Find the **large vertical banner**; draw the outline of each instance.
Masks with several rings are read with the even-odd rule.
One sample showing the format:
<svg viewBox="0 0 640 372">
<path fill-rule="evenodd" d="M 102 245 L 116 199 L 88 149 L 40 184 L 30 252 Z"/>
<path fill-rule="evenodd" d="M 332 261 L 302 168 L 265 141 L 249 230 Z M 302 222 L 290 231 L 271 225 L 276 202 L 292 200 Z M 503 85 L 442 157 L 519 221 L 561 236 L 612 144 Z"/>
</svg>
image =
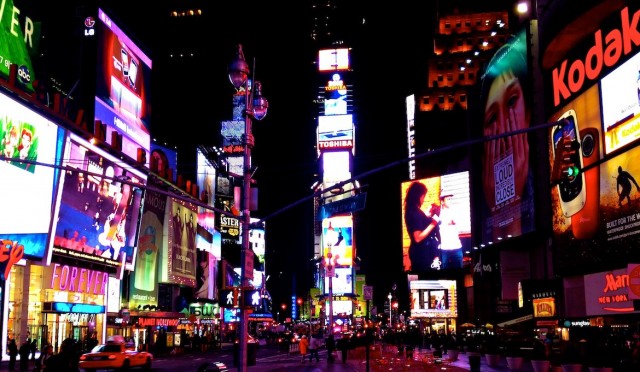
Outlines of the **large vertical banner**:
<svg viewBox="0 0 640 372">
<path fill-rule="evenodd" d="M 533 158 L 526 133 L 514 134 L 509 133 L 530 127 L 531 110 L 528 95 L 530 83 L 527 59 L 527 30 L 522 30 L 498 49 L 485 68 L 480 80 L 481 85 L 478 127 L 484 137 L 501 136 L 499 138 L 487 141 L 482 144 L 480 177 L 482 184 L 482 200 L 481 211 L 484 223 L 481 238 L 483 242 L 494 242 L 501 238 L 514 237 L 533 231 L 535 227 L 534 211 Z"/>
<path fill-rule="evenodd" d="M 169 281 L 176 284 L 181 284 L 195 287 L 196 265 L 196 249 L 197 217 L 196 207 L 186 202 L 171 198 L 170 200 L 169 229 L 169 248 L 170 256 L 168 261 L 169 277 Z"/>
<path fill-rule="evenodd" d="M 99 9 L 96 25 L 98 40 L 96 75 L 95 119 L 100 121 L 106 125 L 106 138 L 111 141 L 113 131 L 122 136 L 122 152 L 133 159 L 137 159 L 137 152 L 139 148 L 145 151 L 149 160 L 150 140 L 151 94 L 151 75 L 152 61 L 105 12 Z"/>
<path fill-rule="evenodd" d="M 157 305 L 158 293 L 158 278 L 159 252 L 166 243 L 163 239 L 163 223 L 165 212 L 167 197 L 162 194 L 148 190 L 145 197 L 144 204 L 144 213 L 142 217 L 138 242 L 138 251 L 136 257 L 134 275 L 131 276 L 133 281 L 131 288 L 130 307 L 133 308 L 132 305 L 143 304 Z"/>
</svg>

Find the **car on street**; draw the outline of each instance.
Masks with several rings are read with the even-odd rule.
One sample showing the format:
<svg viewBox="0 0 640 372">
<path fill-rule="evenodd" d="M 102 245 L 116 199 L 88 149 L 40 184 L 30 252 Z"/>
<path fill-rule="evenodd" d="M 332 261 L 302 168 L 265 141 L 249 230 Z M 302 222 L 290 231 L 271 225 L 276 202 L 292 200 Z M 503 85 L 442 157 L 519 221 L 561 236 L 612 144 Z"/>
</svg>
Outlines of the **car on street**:
<svg viewBox="0 0 640 372">
<path fill-rule="evenodd" d="M 130 368 L 138 367 L 150 372 L 153 358 L 151 353 L 144 351 L 136 351 L 134 345 L 126 343 L 122 339 L 115 339 L 109 339 L 106 343 L 95 346 L 90 352 L 82 354 L 79 360 L 79 367 L 87 372 L 92 372 L 105 369 L 112 370 L 126 370 Z"/>
</svg>

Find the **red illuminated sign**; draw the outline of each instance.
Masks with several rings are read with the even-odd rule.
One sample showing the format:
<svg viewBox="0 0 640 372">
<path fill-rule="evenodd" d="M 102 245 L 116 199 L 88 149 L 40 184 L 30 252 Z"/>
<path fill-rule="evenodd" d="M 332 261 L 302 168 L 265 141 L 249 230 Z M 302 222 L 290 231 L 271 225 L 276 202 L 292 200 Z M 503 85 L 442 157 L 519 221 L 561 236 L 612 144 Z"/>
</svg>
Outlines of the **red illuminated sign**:
<svg viewBox="0 0 640 372">
<path fill-rule="evenodd" d="M 0 248 L 0 273 L 2 273 L 2 269 L 4 266 L 4 279 L 6 280 L 10 273 L 12 266 L 23 258 L 24 252 L 24 246 L 15 242 L 11 240 L 2 240 Z"/>
<path fill-rule="evenodd" d="M 601 28 L 594 33 L 594 43 L 583 59 L 577 59 L 573 61 L 564 60 L 560 65 L 552 71 L 552 79 L 554 106 L 558 106 L 562 100 L 569 99 L 573 93 L 580 91 L 584 85 L 586 79 L 594 81 L 601 75 L 604 66 L 610 67 L 615 65 L 623 55 L 629 55 L 636 47 L 640 46 L 640 32 L 637 27 L 640 20 L 640 10 L 635 13 L 630 17 L 629 8 L 626 7 L 620 11 L 621 29 L 611 29 L 604 37 Z"/>
</svg>

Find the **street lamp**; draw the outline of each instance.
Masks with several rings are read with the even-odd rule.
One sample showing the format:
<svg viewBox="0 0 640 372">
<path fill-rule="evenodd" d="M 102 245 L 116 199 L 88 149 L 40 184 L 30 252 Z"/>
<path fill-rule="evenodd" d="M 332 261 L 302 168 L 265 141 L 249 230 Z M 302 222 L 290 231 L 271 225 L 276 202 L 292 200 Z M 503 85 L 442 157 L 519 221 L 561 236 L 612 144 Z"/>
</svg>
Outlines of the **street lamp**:
<svg viewBox="0 0 640 372">
<path fill-rule="evenodd" d="M 244 87 L 245 109 L 244 119 L 245 123 L 243 140 L 244 150 L 243 175 L 242 218 L 241 273 L 241 290 L 249 286 L 249 278 L 247 274 L 247 259 L 252 257 L 247 255 L 250 250 L 249 233 L 251 221 L 250 216 L 252 172 L 251 161 L 251 151 L 255 143 L 252 131 L 252 119 L 261 120 L 266 116 L 268 103 L 261 93 L 261 84 L 257 81 L 253 83 L 255 91 L 249 85 L 249 67 L 245 60 L 241 45 L 237 45 L 236 58 L 229 65 L 228 71 L 230 81 L 237 90 Z M 239 341 L 239 366 L 238 371 L 245 371 L 247 367 L 248 316 L 246 309 L 242 305 L 239 329 L 240 334 Z"/>
<path fill-rule="evenodd" d="M 388 295 L 389 307 L 389 327 L 392 328 L 392 296 L 391 291 Z"/>
</svg>

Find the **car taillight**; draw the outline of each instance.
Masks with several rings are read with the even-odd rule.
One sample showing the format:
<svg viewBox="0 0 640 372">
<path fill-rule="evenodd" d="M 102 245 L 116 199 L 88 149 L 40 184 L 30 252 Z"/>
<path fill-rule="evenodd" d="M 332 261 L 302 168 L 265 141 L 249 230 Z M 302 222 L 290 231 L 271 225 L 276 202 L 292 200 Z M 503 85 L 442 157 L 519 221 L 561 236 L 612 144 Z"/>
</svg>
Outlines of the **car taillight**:
<svg viewBox="0 0 640 372">
<path fill-rule="evenodd" d="M 116 357 L 115 355 L 109 355 L 108 358 L 109 360 L 113 360 L 117 358 Z"/>
<path fill-rule="evenodd" d="M 88 358 L 84 355 L 81 355 L 80 360 L 85 360 Z"/>
</svg>

